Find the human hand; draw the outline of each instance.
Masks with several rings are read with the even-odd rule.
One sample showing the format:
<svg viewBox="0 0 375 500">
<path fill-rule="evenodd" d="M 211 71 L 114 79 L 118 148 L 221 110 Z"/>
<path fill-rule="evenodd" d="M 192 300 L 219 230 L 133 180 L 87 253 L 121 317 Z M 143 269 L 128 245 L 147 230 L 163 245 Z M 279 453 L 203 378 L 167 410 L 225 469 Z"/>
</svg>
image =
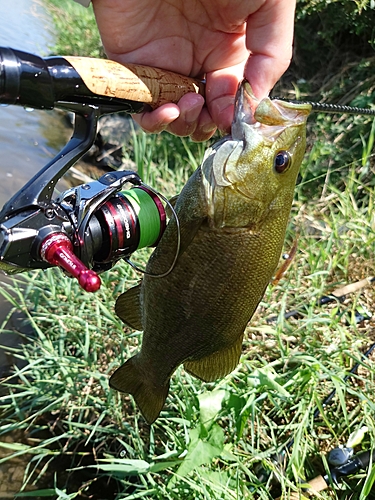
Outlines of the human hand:
<svg viewBox="0 0 375 500">
<path fill-rule="evenodd" d="M 151 112 L 142 113 L 135 118 L 144 130 L 151 132 L 166 130 L 180 136 L 191 136 L 193 140 L 203 141 L 212 136 L 217 127 L 223 131 L 229 131 L 233 116 L 234 97 L 239 83 L 244 76 L 249 80 L 256 96 L 261 99 L 268 93 L 289 65 L 292 53 L 295 0 L 100 0 L 93 0 L 94 11 L 104 47 L 109 58 L 122 63 L 132 63 L 153 66 L 198 78 L 206 78 L 206 101 L 201 95 L 189 93 L 182 97 L 178 104 L 166 104 Z"/>
</svg>

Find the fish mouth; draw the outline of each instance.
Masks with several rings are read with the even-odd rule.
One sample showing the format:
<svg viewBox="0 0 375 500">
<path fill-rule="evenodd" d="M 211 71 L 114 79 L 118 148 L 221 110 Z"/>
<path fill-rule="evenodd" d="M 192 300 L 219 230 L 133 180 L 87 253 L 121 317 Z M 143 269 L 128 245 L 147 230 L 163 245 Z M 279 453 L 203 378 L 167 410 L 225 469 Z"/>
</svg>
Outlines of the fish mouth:
<svg viewBox="0 0 375 500">
<path fill-rule="evenodd" d="M 273 100 L 267 97 L 259 101 L 253 93 L 250 83 L 245 79 L 240 83 L 235 100 L 235 106 L 234 119 L 232 123 L 232 138 L 236 140 L 244 140 L 249 127 L 255 130 L 265 138 L 271 140 L 275 140 L 286 127 L 295 126 L 305 122 L 311 111 L 311 105 L 306 103 L 293 103 L 275 99 Z"/>
</svg>

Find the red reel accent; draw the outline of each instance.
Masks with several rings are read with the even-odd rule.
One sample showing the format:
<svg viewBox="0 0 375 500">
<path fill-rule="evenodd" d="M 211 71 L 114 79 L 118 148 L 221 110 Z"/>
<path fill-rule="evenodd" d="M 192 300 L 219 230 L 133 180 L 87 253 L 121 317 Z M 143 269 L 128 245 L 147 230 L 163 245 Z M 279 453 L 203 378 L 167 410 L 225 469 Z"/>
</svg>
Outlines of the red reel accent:
<svg viewBox="0 0 375 500">
<path fill-rule="evenodd" d="M 40 254 L 41 258 L 52 265 L 62 267 L 68 274 L 77 279 L 81 287 L 88 292 L 95 292 L 101 287 L 101 281 L 98 275 L 93 271 L 87 268 L 73 252 L 73 246 L 69 238 L 63 233 L 55 233 L 48 236 L 43 240 L 40 250 Z"/>
</svg>

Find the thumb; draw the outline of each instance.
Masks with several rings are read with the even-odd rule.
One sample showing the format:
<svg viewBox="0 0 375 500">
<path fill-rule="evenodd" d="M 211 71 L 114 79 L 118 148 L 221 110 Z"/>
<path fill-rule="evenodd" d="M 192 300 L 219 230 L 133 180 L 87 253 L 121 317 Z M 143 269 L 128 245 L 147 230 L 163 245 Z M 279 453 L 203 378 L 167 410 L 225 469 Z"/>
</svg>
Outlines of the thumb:
<svg viewBox="0 0 375 500">
<path fill-rule="evenodd" d="M 244 68 L 244 62 L 237 65 L 207 73 L 206 78 L 206 104 L 213 121 L 221 132 L 226 132 L 230 131 L 231 124 L 233 119 L 235 95 L 239 84 L 243 78 Z"/>
<path fill-rule="evenodd" d="M 245 76 L 251 84 L 255 95 L 259 98 L 265 97 L 289 66 L 292 55 L 295 7 L 295 0 L 267 0 L 260 9 L 249 17 L 247 22 L 246 45 L 250 52 L 250 56 L 246 65 L 245 72 Z"/>
</svg>

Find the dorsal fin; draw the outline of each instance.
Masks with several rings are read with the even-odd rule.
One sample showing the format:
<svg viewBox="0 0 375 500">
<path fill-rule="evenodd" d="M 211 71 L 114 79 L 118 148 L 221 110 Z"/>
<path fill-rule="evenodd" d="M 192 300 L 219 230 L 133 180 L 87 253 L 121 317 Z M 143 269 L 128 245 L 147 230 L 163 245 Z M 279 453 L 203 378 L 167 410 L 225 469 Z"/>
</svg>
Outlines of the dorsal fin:
<svg viewBox="0 0 375 500">
<path fill-rule="evenodd" d="M 140 294 L 142 282 L 125 292 L 119 296 L 116 302 L 115 309 L 116 313 L 125 324 L 136 330 L 143 330 L 142 319 L 142 309 L 140 301 Z"/>
</svg>

